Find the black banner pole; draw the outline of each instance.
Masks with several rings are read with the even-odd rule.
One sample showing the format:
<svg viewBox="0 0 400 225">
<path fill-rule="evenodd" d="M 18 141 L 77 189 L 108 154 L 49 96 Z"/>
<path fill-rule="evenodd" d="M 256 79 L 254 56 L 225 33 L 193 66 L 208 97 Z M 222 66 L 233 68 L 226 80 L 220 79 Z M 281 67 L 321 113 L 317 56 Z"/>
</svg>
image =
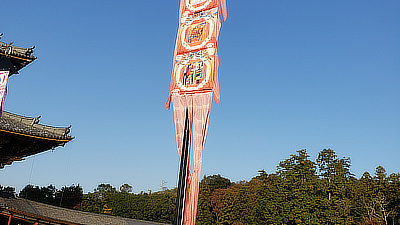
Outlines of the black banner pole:
<svg viewBox="0 0 400 225">
<path fill-rule="evenodd" d="M 190 135 L 190 128 L 188 114 L 188 109 L 186 109 L 185 127 L 184 132 L 180 164 L 180 169 L 177 194 L 176 210 L 175 214 L 174 225 L 181 225 L 183 224 L 184 214 L 183 216 L 186 191 L 188 171 L 188 163 L 189 147 L 190 141 L 189 143 Z"/>
</svg>

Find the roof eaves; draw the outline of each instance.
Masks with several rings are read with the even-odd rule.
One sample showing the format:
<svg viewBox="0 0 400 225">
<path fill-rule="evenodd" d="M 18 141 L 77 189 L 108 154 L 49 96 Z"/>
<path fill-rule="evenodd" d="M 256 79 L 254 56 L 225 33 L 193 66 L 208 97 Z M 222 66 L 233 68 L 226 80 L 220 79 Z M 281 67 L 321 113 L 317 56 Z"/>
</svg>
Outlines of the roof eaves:
<svg viewBox="0 0 400 225">
<path fill-rule="evenodd" d="M 69 135 L 71 126 L 67 127 L 57 127 L 39 124 L 39 117 L 26 117 L 18 115 L 4 111 L 2 116 L 0 119 L 0 130 L 11 133 L 18 134 L 25 136 L 29 136 L 42 138 L 51 140 L 56 141 L 67 142 L 75 138 Z"/>
</svg>

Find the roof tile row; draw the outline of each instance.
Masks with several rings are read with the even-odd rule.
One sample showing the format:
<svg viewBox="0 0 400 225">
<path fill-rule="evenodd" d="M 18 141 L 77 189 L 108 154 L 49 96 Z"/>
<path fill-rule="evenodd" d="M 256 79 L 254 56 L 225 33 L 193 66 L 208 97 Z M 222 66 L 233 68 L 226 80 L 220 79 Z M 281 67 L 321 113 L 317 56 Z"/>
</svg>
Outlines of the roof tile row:
<svg viewBox="0 0 400 225">
<path fill-rule="evenodd" d="M 150 222 L 132 219 L 118 217 L 101 214 L 97 214 L 75 210 L 58 207 L 36 202 L 11 196 L 1 195 L 0 193 L 0 209 L 3 209 L 11 211 L 18 211 L 25 214 L 35 216 L 42 218 L 47 218 L 52 221 L 56 220 L 62 222 L 62 221 L 75 224 L 105 225 L 163 225 L 160 223 Z"/>
<path fill-rule="evenodd" d="M 0 119 L 0 130 L 3 130 L 20 134 L 32 135 L 32 136 L 62 140 L 71 140 L 74 138 L 69 135 L 70 127 L 60 128 L 62 127 L 55 127 L 39 124 L 39 117 L 26 117 L 14 114 L 8 112 L 4 112 Z"/>
</svg>

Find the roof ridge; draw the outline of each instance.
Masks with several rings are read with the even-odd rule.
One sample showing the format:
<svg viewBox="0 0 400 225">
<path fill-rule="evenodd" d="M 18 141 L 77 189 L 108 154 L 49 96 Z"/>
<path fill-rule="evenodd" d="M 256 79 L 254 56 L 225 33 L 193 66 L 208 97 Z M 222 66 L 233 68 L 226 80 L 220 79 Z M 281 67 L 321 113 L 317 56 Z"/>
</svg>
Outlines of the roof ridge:
<svg viewBox="0 0 400 225">
<path fill-rule="evenodd" d="M 13 55 L 21 57 L 28 59 L 35 59 L 38 57 L 33 56 L 33 50 L 35 47 L 35 46 L 28 48 L 21 47 L 13 45 L 13 43 L 10 43 L 8 44 L 4 42 L 0 41 L 0 53 L 4 54 L 6 51 L 10 50 L 9 48 L 11 47 L 10 55 Z"/>
<path fill-rule="evenodd" d="M 23 134 L 31 134 L 35 136 L 42 137 L 46 137 L 55 138 L 63 140 L 70 140 L 74 138 L 69 135 L 71 127 L 71 124 L 67 127 L 58 127 L 44 124 L 40 124 L 40 117 L 27 117 L 4 111 L 2 116 L 0 118 L 0 128 L 8 131 Z"/>
</svg>

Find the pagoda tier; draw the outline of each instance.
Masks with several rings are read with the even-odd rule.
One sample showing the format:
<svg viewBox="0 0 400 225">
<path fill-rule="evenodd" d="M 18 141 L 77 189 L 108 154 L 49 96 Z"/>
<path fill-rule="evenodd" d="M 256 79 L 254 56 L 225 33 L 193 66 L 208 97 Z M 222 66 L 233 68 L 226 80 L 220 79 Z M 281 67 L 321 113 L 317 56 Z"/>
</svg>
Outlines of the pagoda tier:
<svg viewBox="0 0 400 225">
<path fill-rule="evenodd" d="M 64 128 L 60 128 L 39 124 L 39 117 L 35 118 L 21 116 L 3 111 L 3 114 L 0 118 L 0 168 L 4 168 L 5 165 L 9 165 L 15 161 L 20 161 L 29 156 L 51 149 L 62 146 L 74 138 L 68 135 L 70 131 L 70 127 Z M 36 59 L 36 57 L 32 55 L 34 47 L 28 48 L 13 46 L 12 43 L 8 44 L 0 41 L 0 71 L 9 71 L 9 77 L 13 74 L 17 74 L 19 70 L 25 67 Z M 0 39 L 2 35 L 0 34 Z"/>
<path fill-rule="evenodd" d="M 0 41 L 0 57 L 2 57 L 7 56 L 10 60 L 14 67 L 14 71 L 10 73 L 10 75 L 15 74 L 20 70 L 36 59 L 36 57 L 32 55 L 34 47 L 28 48 L 24 48 L 11 45 Z"/>
<path fill-rule="evenodd" d="M 60 128 L 39 124 L 39 117 L 26 117 L 6 112 L 5 111 L 0 119 L 0 168 L 2 168 L 6 165 L 10 165 L 14 161 L 21 161 L 25 157 L 39 153 L 51 149 L 53 149 L 59 146 L 63 146 L 68 142 L 74 138 L 69 135 L 70 127 Z"/>
</svg>

